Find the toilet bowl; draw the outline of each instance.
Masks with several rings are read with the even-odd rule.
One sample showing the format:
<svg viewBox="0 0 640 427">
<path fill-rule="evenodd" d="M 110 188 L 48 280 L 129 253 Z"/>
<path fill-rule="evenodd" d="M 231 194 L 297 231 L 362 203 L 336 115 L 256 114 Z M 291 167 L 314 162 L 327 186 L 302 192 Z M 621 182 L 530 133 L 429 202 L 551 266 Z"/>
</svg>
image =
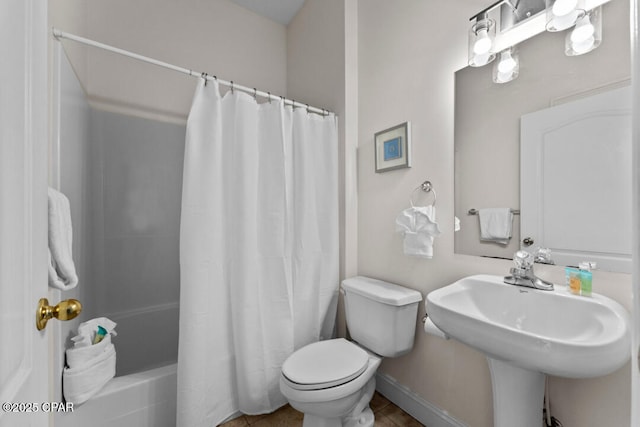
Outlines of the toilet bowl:
<svg viewBox="0 0 640 427">
<path fill-rule="evenodd" d="M 342 285 L 345 301 L 346 320 L 355 343 L 341 338 L 313 343 L 299 349 L 284 362 L 280 379 L 280 390 L 294 408 L 304 413 L 303 427 L 372 427 L 374 423 L 374 414 L 368 406 L 375 390 L 375 374 L 383 356 L 394 357 L 406 353 L 412 349 L 417 313 L 417 307 L 422 298 L 420 292 L 377 280 L 364 277 L 356 277 L 343 281 Z"/>
<path fill-rule="evenodd" d="M 360 423 L 360 419 L 367 421 L 367 414 L 363 414 L 369 403 L 375 389 L 375 373 L 381 362 L 381 357 L 363 349 L 356 344 L 343 339 L 335 339 L 311 344 L 297 351 L 285 362 L 280 380 L 280 390 L 294 408 L 305 414 L 304 427 L 335 427 L 346 426 L 351 418 L 358 425 L 365 427 L 373 424 L 373 415 L 369 416 L 372 424 Z"/>
</svg>

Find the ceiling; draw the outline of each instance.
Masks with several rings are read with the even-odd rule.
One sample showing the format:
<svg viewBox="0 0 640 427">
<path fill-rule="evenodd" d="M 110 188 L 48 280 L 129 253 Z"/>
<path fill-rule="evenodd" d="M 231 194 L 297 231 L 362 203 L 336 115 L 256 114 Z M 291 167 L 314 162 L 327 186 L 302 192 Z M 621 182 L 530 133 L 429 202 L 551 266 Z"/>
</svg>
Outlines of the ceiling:
<svg viewBox="0 0 640 427">
<path fill-rule="evenodd" d="M 253 11 L 256 13 L 286 26 L 296 14 L 303 4 L 305 0 L 233 0 L 230 1 Z"/>
</svg>

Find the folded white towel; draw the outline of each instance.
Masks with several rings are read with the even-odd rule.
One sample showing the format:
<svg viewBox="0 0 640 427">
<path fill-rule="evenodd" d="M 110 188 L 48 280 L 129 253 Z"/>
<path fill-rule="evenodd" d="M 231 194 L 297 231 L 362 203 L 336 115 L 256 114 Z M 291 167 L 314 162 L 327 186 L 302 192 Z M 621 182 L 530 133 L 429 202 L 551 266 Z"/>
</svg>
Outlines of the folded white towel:
<svg viewBox="0 0 640 427">
<path fill-rule="evenodd" d="M 478 213 L 480 226 L 480 238 L 482 241 L 495 242 L 506 246 L 512 236 L 512 226 L 513 214 L 510 208 L 487 208 L 485 209 L 479 209 Z"/>
<path fill-rule="evenodd" d="M 115 329 L 116 323 L 105 317 L 94 319 L 81 323 L 78 328 L 78 335 L 72 337 L 73 347 L 66 350 L 66 366 L 63 371 L 63 391 L 66 401 L 79 405 L 87 400 L 100 390 L 109 380 L 115 376 L 116 358 L 115 348 L 110 338 L 116 335 Z M 94 338 L 99 326 L 108 331 L 100 343 L 93 344 Z"/>
<path fill-rule="evenodd" d="M 78 284 L 78 280 L 72 256 L 72 231 L 70 207 L 69 200 L 61 193 L 49 187 L 48 194 L 48 229 L 49 251 L 48 283 L 51 287 L 62 290 L 68 290 L 74 288 Z"/>
<path fill-rule="evenodd" d="M 425 206 L 423 207 L 412 207 L 404 210 L 396 217 L 396 231 L 402 233 L 404 238 L 403 247 L 405 255 L 417 256 L 427 258 L 432 258 L 434 237 L 441 234 L 439 227 L 435 219 L 435 215 L 436 211 L 434 206 Z"/>
</svg>

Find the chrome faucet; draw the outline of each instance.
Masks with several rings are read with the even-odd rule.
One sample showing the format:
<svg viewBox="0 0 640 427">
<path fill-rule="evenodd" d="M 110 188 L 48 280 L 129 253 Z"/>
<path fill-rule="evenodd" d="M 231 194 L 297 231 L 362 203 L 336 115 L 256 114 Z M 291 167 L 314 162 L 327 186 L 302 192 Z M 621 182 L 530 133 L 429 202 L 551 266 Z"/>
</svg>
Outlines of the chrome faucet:
<svg viewBox="0 0 640 427">
<path fill-rule="evenodd" d="M 516 266 L 511 268 L 510 271 L 511 275 L 504 277 L 504 283 L 520 286 L 543 290 L 553 290 L 554 288 L 553 284 L 537 277 L 533 272 L 534 258 L 531 254 L 525 251 L 517 251 L 513 259 Z"/>
</svg>

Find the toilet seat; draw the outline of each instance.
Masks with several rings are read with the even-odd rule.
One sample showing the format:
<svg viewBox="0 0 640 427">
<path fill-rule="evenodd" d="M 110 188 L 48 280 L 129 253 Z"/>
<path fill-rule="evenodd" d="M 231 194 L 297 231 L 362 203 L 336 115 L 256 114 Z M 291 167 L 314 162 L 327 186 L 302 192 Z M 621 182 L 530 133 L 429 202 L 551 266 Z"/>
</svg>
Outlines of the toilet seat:
<svg viewBox="0 0 640 427">
<path fill-rule="evenodd" d="M 285 362 L 282 367 L 282 373 L 289 386 L 298 390 L 319 390 L 338 386 L 351 381 L 358 377 L 366 370 L 370 358 L 366 351 L 345 339 L 339 338 L 310 344 L 294 352 Z"/>
</svg>

